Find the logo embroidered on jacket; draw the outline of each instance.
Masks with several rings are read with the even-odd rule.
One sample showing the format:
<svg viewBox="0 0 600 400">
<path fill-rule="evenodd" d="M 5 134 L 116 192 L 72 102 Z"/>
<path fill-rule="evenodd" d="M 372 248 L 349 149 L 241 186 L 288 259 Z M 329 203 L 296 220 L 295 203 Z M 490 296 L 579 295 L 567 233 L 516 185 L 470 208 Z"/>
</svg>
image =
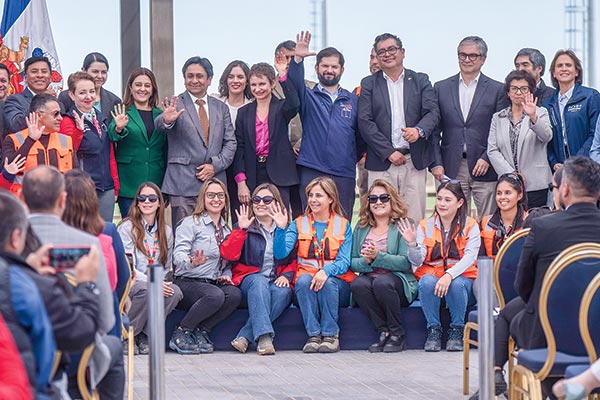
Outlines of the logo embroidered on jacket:
<svg viewBox="0 0 600 400">
<path fill-rule="evenodd" d="M 576 104 L 568 106 L 567 111 L 568 112 L 576 112 L 582 109 L 582 105 L 580 104 Z"/>
<path fill-rule="evenodd" d="M 342 104 L 341 107 L 341 116 L 345 118 L 351 118 L 353 108 L 351 103 L 346 103 L 348 104 Z"/>
</svg>

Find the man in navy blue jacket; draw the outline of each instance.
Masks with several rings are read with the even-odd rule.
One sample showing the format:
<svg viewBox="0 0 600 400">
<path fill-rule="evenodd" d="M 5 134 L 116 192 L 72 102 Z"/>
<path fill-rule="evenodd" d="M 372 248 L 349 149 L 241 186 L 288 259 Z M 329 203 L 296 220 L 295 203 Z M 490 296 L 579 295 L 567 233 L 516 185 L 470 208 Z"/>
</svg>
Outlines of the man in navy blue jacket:
<svg viewBox="0 0 600 400">
<path fill-rule="evenodd" d="M 351 220 L 355 196 L 355 183 L 357 155 L 357 147 L 361 142 L 358 134 L 357 119 L 358 97 L 350 92 L 340 87 L 339 82 L 344 70 L 344 56 L 336 49 L 331 47 L 323 49 L 317 54 L 315 68 L 319 83 L 312 89 L 305 87 L 303 58 L 316 55 L 308 50 L 311 37 L 310 32 L 301 32 L 297 37 L 295 56 L 289 67 L 288 76 L 298 93 L 300 101 L 300 114 L 303 130 L 302 141 L 297 161 L 299 168 L 300 190 L 303 205 L 306 209 L 307 202 L 305 188 L 310 181 L 319 176 L 327 176 L 333 179 L 337 186 L 345 217 Z"/>
</svg>

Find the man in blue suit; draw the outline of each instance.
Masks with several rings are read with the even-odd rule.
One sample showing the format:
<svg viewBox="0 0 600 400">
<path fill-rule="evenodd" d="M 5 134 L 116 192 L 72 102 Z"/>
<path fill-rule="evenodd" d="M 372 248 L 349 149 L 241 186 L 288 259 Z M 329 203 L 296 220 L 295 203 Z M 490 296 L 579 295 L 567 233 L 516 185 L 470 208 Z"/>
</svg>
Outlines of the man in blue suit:
<svg viewBox="0 0 600 400">
<path fill-rule="evenodd" d="M 503 90 L 503 84 L 492 79 L 481 73 L 481 68 L 486 61 L 488 48 L 484 40 L 476 35 L 463 38 L 458 47 L 458 57 L 460 73 L 439 82 L 434 85 L 441 117 L 438 129 L 434 132 L 433 144 L 435 152 L 435 161 L 430 169 L 437 180 L 441 181 L 447 178 L 459 180 L 469 205 L 473 196 L 479 217 L 490 214 L 495 206 L 493 194 L 497 175 L 490 163 L 487 153 L 487 144 L 491 120 L 494 113 L 508 106 L 509 102 Z"/>
</svg>

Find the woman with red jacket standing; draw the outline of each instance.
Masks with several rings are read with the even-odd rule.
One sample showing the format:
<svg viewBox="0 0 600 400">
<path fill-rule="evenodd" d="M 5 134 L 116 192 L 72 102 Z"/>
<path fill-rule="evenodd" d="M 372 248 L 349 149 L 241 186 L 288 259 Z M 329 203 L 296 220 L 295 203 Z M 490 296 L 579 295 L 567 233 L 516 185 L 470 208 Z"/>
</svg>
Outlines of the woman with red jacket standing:
<svg viewBox="0 0 600 400">
<path fill-rule="evenodd" d="M 290 284 L 293 280 L 297 265 L 295 251 L 280 261 L 275 259 L 273 253 L 273 242 L 276 225 L 269 214 L 269 207 L 274 201 L 281 206 L 283 202 L 277 187 L 269 183 L 263 183 L 256 187 L 251 197 L 252 204 L 250 208 L 243 204 L 237 212 L 238 226 L 221 245 L 221 254 L 224 259 L 235 262 L 232 271 L 232 282 L 240 287 L 248 305 L 249 317 L 231 344 L 236 350 L 245 353 L 250 343 L 257 342 L 257 353 L 261 355 L 276 354 L 272 341 L 274 330 L 272 324 L 290 304 L 292 293 Z"/>
<path fill-rule="evenodd" d="M 60 132 L 71 136 L 81 168 L 91 176 L 95 184 L 100 206 L 100 213 L 105 221 L 112 222 L 114 211 L 114 203 L 119 187 L 116 161 L 114 154 L 114 147 L 107 134 L 107 119 L 94 105 L 96 101 L 95 87 L 93 78 L 87 72 L 75 72 L 69 76 L 67 83 L 70 96 L 74 104 L 61 121 Z"/>
</svg>

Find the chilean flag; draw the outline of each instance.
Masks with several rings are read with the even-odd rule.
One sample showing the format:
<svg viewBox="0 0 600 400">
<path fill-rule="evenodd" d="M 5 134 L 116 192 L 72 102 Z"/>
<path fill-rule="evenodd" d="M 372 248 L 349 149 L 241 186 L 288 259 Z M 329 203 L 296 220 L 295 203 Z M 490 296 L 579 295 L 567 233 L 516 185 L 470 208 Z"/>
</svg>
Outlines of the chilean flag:
<svg viewBox="0 0 600 400">
<path fill-rule="evenodd" d="M 11 74 L 11 80 L 9 94 L 22 92 L 24 88 L 23 75 L 24 60 L 32 56 L 44 56 L 48 58 L 52 66 L 52 86 L 58 94 L 62 89 L 62 75 L 54 41 L 52 34 L 48 12 L 45 0 L 6 0 L 4 4 L 2 18 L 0 25 L 0 61 L 9 67 Z"/>
</svg>

